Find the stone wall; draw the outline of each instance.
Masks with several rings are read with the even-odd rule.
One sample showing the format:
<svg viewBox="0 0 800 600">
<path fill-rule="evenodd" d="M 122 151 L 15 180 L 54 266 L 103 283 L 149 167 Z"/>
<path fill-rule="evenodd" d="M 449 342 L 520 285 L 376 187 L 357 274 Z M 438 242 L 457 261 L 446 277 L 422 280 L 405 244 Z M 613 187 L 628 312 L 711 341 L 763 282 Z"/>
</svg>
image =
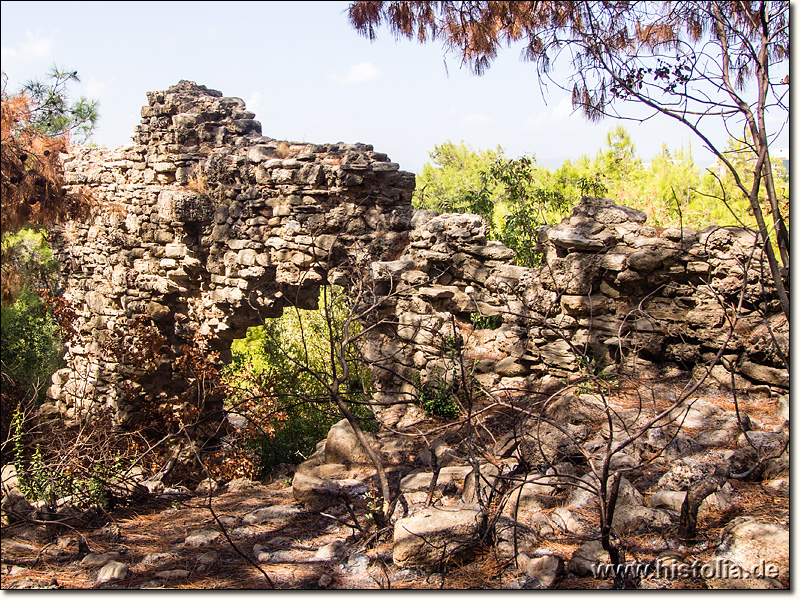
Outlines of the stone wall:
<svg viewBox="0 0 800 600">
<path fill-rule="evenodd" d="M 766 322 L 788 356 L 788 324 L 779 313 L 752 236 L 741 229 L 711 227 L 700 232 L 648 227 L 643 213 L 602 200 L 585 198 L 562 224 L 539 231 L 543 265 L 534 269 L 515 266 L 513 252 L 498 242 L 486 241 L 486 225 L 478 216 L 412 210 L 414 177 L 367 144 L 297 144 L 267 138 L 242 101 L 189 82 L 182 82 L 166 91 L 150 93 L 132 144 L 111 150 L 82 148 L 66 157 L 67 184 L 89 190 L 98 201 L 98 212 L 90 223 L 71 222 L 53 233 L 53 243 L 62 265 L 67 297 L 76 305 L 79 340 L 69 345 L 68 368 L 56 373 L 50 395 L 65 414 L 102 405 L 112 407 L 123 425 L 135 425 L 144 403 L 183 403 L 196 392 L 175 370 L 185 347 L 205 338 L 222 363 L 230 358 L 230 343 L 266 318 L 279 316 L 285 307 L 316 308 L 320 285 L 368 284 L 381 311 L 364 349 L 373 360 L 390 358 L 395 368 L 375 371 L 377 414 L 387 425 L 409 425 L 422 417 L 413 404 L 422 383 L 445 380 L 455 361 L 468 366 L 485 387 L 532 388 L 548 377 L 570 378 L 586 367 L 622 370 L 694 369 L 722 349 L 725 362 L 742 386 L 767 392 L 788 387 L 788 375 L 771 341 Z M 160 331 L 168 351 L 143 361 L 116 352 L 138 324 Z M 724 382 L 731 379 L 724 366 L 712 374 Z M 742 301 L 730 337 L 733 310 Z"/>
<path fill-rule="evenodd" d="M 740 228 L 711 226 L 699 232 L 646 226 L 645 213 L 596 198 L 584 198 L 558 226 L 540 228 L 538 249 L 544 254 L 541 268 L 515 267 L 511 250 L 496 242 L 486 241 L 482 219 L 473 215 L 439 215 L 418 210 L 412 220 L 409 248 L 394 265 L 405 265 L 397 279 L 404 283 L 434 280 L 437 284 L 411 288 L 396 305 L 399 322 L 418 326 L 397 330 L 400 340 L 408 333 L 413 346 L 412 367 L 421 371 L 423 380 L 436 379 L 453 366 L 443 356 L 441 340 L 455 336 L 463 347 L 463 357 L 483 386 L 496 389 L 538 389 L 547 377 L 570 379 L 589 372 L 634 374 L 649 379 L 686 372 L 700 378 L 713 358 L 721 352 L 721 364 L 711 370 L 711 381 L 730 388 L 732 373 L 738 390 L 767 395 L 784 393 L 790 381 L 776 346 L 789 358 L 789 327 L 768 283 L 768 268 L 756 250 L 754 235 Z"/>
</svg>

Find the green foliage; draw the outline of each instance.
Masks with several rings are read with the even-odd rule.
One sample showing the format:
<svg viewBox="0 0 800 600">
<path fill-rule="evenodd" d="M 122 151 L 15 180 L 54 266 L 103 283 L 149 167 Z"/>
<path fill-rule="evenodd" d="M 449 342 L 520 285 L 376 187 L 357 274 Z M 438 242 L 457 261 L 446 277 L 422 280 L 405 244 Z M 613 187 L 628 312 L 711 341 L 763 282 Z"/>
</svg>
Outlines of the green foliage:
<svg viewBox="0 0 800 600">
<path fill-rule="evenodd" d="M 3 234 L 0 250 L 3 277 L 5 280 L 3 288 L 14 293 L 7 295 L 12 297 L 21 287 L 28 286 L 36 289 L 47 288 L 53 289 L 56 285 L 55 278 L 58 268 L 58 263 L 54 258 L 45 236 L 41 230 L 27 226 L 15 232 Z"/>
<path fill-rule="evenodd" d="M 491 316 L 485 316 L 476 312 L 470 313 L 470 322 L 472 323 L 475 330 L 495 330 L 502 326 L 502 319 L 499 315 Z"/>
<path fill-rule="evenodd" d="M 529 194 L 516 203 L 510 204 L 503 228 L 497 238 L 508 247 L 516 252 L 517 264 L 531 267 L 541 265 L 541 254 L 536 249 L 539 228 L 543 225 L 557 221 L 560 216 L 568 212 L 570 203 L 559 190 L 539 188 L 531 190 Z"/>
<path fill-rule="evenodd" d="M 275 398 L 275 421 L 269 433 L 254 436 L 248 444 L 256 453 L 259 460 L 258 464 L 262 475 L 267 473 L 282 463 L 296 464 L 308 458 L 315 450 L 316 444 L 326 436 L 331 426 L 341 418 L 334 413 L 308 404 L 292 404 L 290 397 Z"/>
<path fill-rule="evenodd" d="M 432 382 L 428 383 L 422 383 L 419 372 L 414 372 L 412 376 L 418 395 L 420 403 L 428 415 L 449 419 L 457 417 L 460 411 L 457 403 L 454 398 L 455 386 L 454 382 L 448 382 L 447 377 L 442 376 L 434 378 Z"/>
<path fill-rule="evenodd" d="M 41 401 L 53 373 L 62 366 L 63 346 L 58 328 L 48 307 L 34 290 L 54 286 L 53 278 L 58 266 L 42 233 L 28 227 L 16 232 L 4 235 L 2 239 L 2 258 L 4 282 L 13 293 L 10 301 L 4 302 L 0 308 L 0 351 L 4 395 L 9 394 L 14 405 L 24 398 Z"/>
<path fill-rule="evenodd" d="M 233 359 L 225 373 L 226 382 L 239 391 L 228 400 L 229 409 L 247 416 L 255 426 L 251 428 L 251 446 L 256 450 L 262 471 L 267 472 L 280 463 L 299 463 L 314 452 L 316 443 L 325 437 L 330 427 L 341 418 L 338 408 L 331 402 L 330 386 L 340 367 L 331 361 L 331 344 L 337 345 L 341 339 L 342 325 L 348 314 L 346 299 L 340 290 L 327 290 L 323 309 L 315 311 L 287 309 L 281 318 L 267 320 L 264 325 L 250 328 L 246 338 L 234 341 L 232 347 Z M 369 396 L 370 376 L 355 346 L 349 344 L 345 349 L 350 376 L 341 391 L 353 413 L 363 420 L 363 429 L 375 429 L 374 417 L 365 404 Z"/>
<path fill-rule="evenodd" d="M 612 182 L 622 182 L 640 173 L 642 169 L 642 162 L 636 155 L 635 147 L 628 131 L 623 126 L 619 125 L 610 130 L 607 135 L 607 145 L 605 149 L 600 151 L 595 160 L 597 164 L 596 169 Z"/>
<path fill-rule="evenodd" d="M 45 137 L 59 137 L 68 133 L 77 137 L 79 141 L 85 141 L 91 136 L 99 116 L 97 101 L 81 97 L 74 101 L 69 98 L 66 90 L 71 82 L 81 82 L 76 71 L 69 71 L 54 65 L 48 73 L 46 80 L 34 79 L 26 82 L 21 91 L 31 99 L 34 109 L 30 125 Z"/>
<path fill-rule="evenodd" d="M 592 161 L 587 161 L 590 169 L 600 174 L 609 197 L 622 204 L 643 210 L 648 214 L 648 224 L 666 227 L 685 227 L 698 230 L 710 224 L 725 225 L 742 225 L 755 228 L 756 224 L 746 197 L 736 186 L 732 176 L 726 170 L 722 170 L 722 178 L 707 170 L 703 174 L 694 161 L 691 146 L 673 150 L 663 145 L 660 152 L 652 158 L 649 168 L 645 168 L 637 157 L 629 137 L 622 127 L 615 127 L 609 134 L 607 147 L 600 150 Z M 726 154 L 740 174 L 744 174 L 745 187 L 751 186 L 752 170 L 746 164 L 748 153 L 743 150 L 743 143 L 730 139 Z M 788 200 L 788 181 L 778 189 L 778 196 Z"/>
<path fill-rule="evenodd" d="M 504 216 L 493 228 L 492 237 L 502 242 L 508 247 L 516 252 L 517 264 L 525 266 L 536 266 L 541 263 L 540 253 L 536 251 L 536 247 L 539 228 L 543 225 L 556 222 L 568 214 L 571 204 L 547 168 L 537 165 L 534 158 L 524 156 L 517 159 L 502 159 L 495 161 L 487 173 L 488 179 L 498 184 L 501 190 L 499 203 Z"/>
<path fill-rule="evenodd" d="M 518 264 L 534 266 L 541 260 L 535 250 L 537 232 L 540 225 L 557 221 L 566 216 L 572 202 L 578 198 L 565 195 L 564 185 L 559 183 L 548 170 L 538 165 L 533 157 L 505 158 L 501 146 L 493 151 L 474 151 L 469 145 L 447 142 L 435 148 L 431 155 L 434 162 L 426 164 L 418 177 L 414 203 L 415 207 L 447 212 L 467 212 L 482 216 L 489 227 L 488 238 L 501 241 L 516 252 Z"/>
<path fill-rule="evenodd" d="M 53 505 L 57 499 L 71 497 L 73 506 L 87 507 L 98 503 L 104 505 L 108 498 L 108 491 L 114 481 L 120 479 L 127 471 L 129 464 L 120 454 L 114 454 L 92 462 L 87 470 L 79 469 L 76 464 L 71 463 L 66 465 L 59 463 L 55 466 L 42 449 L 42 444 L 37 443 L 33 452 L 28 452 L 24 439 L 26 435 L 24 413 L 19 407 L 14 412 L 11 427 L 11 438 L 14 463 L 22 492 L 30 502 L 43 500 Z"/>
<path fill-rule="evenodd" d="M 527 266 L 541 265 L 541 255 L 536 249 L 539 228 L 545 224 L 553 224 L 568 216 L 571 208 L 584 195 L 610 198 L 621 204 L 642 210 L 648 215 L 648 224 L 655 226 L 700 229 L 710 224 L 756 226 L 748 202 L 727 171 L 717 178 L 709 172 L 702 173 L 694 161 L 691 147 L 670 150 L 665 144 L 649 165 L 644 165 L 627 130 L 619 124 L 608 131 L 606 145 L 593 156 L 585 155 L 574 161 L 567 160 L 554 172 L 536 164 L 534 157 L 506 158 L 501 147 L 488 151 L 475 151 L 468 144 L 447 142 L 435 147 L 431 153 L 432 163 L 426 164 L 418 178 L 414 201 L 415 207 L 451 212 L 468 212 L 483 216 L 488 225 L 487 238 L 500 241 L 515 251 L 517 264 Z M 731 140 L 726 154 L 741 174 L 753 172 L 745 163 L 752 154 L 745 143 Z M 778 197 L 783 199 L 784 213 L 788 215 L 789 180 L 779 171 L 777 179 Z"/>
<path fill-rule="evenodd" d="M 423 208 L 445 212 L 470 212 L 483 215 L 488 206 L 485 201 L 495 198 L 495 189 L 484 190 L 484 175 L 495 161 L 503 157 L 503 150 L 499 145 L 495 150 L 477 151 L 463 141 L 458 144 L 448 141 L 436 146 L 429 154 L 431 161 L 423 166 L 422 173 L 417 175 L 417 184 L 413 199 L 414 208 Z"/>
<path fill-rule="evenodd" d="M 26 397 L 42 401 L 51 376 L 63 363 L 62 358 L 64 351 L 59 329 L 37 293 L 26 286 L 18 295 L 14 302 L 1 308 L 1 345 L 3 386 L 14 386 L 19 388 Z"/>
<path fill-rule="evenodd" d="M 488 225 L 487 238 L 501 241 L 516 252 L 517 264 L 536 267 L 541 264 L 541 255 L 536 250 L 538 231 L 542 225 L 555 223 L 568 216 L 571 208 L 583 196 L 607 197 L 621 204 L 642 210 L 648 215 L 648 224 L 655 226 L 700 229 L 711 224 L 756 226 L 749 202 L 725 169 L 716 177 L 709 171 L 702 172 L 694 161 L 691 146 L 674 150 L 664 145 L 648 166 L 644 165 L 627 130 L 619 124 L 608 131 L 606 145 L 593 156 L 585 155 L 574 161 L 567 160 L 554 172 L 536 164 L 534 157 L 506 158 L 500 146 L 495 150 L 475 151 L 468 144 L 448 142 L 436 146 L 430 155 L 432 160 L 418 176 L 414 202 L 415 207 L 447 212 L 468 212 L 482 216 Z M 745 141 L 730 140 L 725 155 L 744 176 L 745 187 L 752 185 L 752 150 Z M 777 168 L 776 186 L 782 212 L 788 216 L 789 182 L 781 168 Z"/>
</svg>

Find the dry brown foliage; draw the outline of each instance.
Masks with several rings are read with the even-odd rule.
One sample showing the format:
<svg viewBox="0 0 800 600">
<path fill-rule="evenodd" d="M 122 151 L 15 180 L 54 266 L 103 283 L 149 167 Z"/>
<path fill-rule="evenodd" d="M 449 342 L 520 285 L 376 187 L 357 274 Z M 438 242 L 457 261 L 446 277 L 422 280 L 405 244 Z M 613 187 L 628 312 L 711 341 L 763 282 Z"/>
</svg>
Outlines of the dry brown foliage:
<svg viewBox="0 0 800 600">
<path fill-rule="evenodd" d="M 94 203 L 90 194 L 84 191 L 70 192 L 65 190 L 64 170 L 60 155 L 67 151 L 69 140 L 68 133 L 57 137 L 46 137 L 31 125 L 34 111 L 31 100 L 25 94 L 7 95 L 3 89 L 0 116 L 0 161 L 2 168 L 0 172 L 0 234 L 5 234 L 16 230 L 26 224 L 46 226 L 69 219 L 89 217 Z M 4 302 L 13 301 L 22 286 L 22 277 L 12 261 L 6 261 L 4 256 L 2 281 L 0 288 Z"/>
<path fill-rule="evenodd" d="M 289 145 L 286 141 L 281 141 L 275 149 L 275 155 L 281 159 L 290 157 L 293 153 Z"/>
<path fill-rule="evenodd" d="M 209 193 L 208 179 L 204 172 L 198 167 L 191 175 L 187 184 L 187 188 L 199 194 L 208 195 Z"/>
<path fill-rule="evenodd" d="M 33 108 L 30 99 L 25 95 L 7 96 L 3 94 L 0 128 L 2 139 L 0 146 L 0 158 L 2 162 L 2 174 L 0 190 L 2 194 L 2 234 L 11 231 L 27 223 L 43 225 L 88 215 L 91 203 L 86 193 L 67 193 L 64 189 L 64 177 L 60 154 L 67 151 L 69 140 L 67 135 L 52 138 L 44 136 L 31 126 Z"/>
</svg>

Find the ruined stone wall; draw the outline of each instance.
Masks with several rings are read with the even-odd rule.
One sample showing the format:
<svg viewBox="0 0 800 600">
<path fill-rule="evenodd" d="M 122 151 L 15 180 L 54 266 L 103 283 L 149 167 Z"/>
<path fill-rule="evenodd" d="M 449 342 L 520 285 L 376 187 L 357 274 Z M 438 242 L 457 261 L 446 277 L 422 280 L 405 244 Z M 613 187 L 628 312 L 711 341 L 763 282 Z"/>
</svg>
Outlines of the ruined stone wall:
<svg viewBox="0 0 800 600">
<path fill-rule="evenodd" d="M 486 224 L 475 215 L 439 215 L 410 207 L 415 177 L 366 144 L 295 144 L 266 138 L 241 100 L 183 81 L 165 92 L 150 93 L 132 144 L 114 149 L 80 149 L 66 158 L 67 182 L 90 190 L 98 201 L 99 212 L 90 223 L 71 223 L 54 233 L 53 242 L 62 263 L 67 297 L 75 303 L 80 340 L 69 346 L 69 367 L 56 374 L 50 394 L 64 413 L 103 404 L 112 407 L 123 424 L 134 425 L 145 402 L 179 403 L 196 394 L 176 372 L 178 358 L 202 336 L 227 361 L 232 340 L 287 307 L 316 308 L 320 285 L 368 282 L 382 308 L 364 350 L 371 359 L 390 359 L 395 367 L 375 372 L 377 414 L 387 425 L 408 425 L 422 417 L 412 405 L 422 384 L 447 378 L 457 359 L 486 387 L 532 388 L 548 377 L 569 377 L 587 368 L 656 370 L 666 368 L 691 370 L 722 348 L 726 364 L 741 384 L 788 387 L 788 375 L 770 339 L 767 323 L 788 355 L 788 328 L 762 275 L 761 257 L 750 234 L 740 229 L 712 227 L 700 232 L 655 229 L 644 224 L 644 213 L 587 197 L 562 224 L 540 230 L 543 265 L 534 269 L 515 266 L 513 252 L 498 242 L 486 241 Z M 136 323 L 158 329 L 170 351 L 146 364 L 111 350 L 125 344 Z M 719 366 L 713 375 L 728 382 L 731 373 Z M 729 324 L 745 290 L 733 333 Z"/>
<path fill-rule="evenodd" d="M 513 252 L 497 242 L 486 241 L 482 219 L 473 215 L 438 215 L 424 211 L 415 212 L 408 250 L 386 270 L 408 287 L 407 293 L 397 303 L 398 339 L 408 338 L 414 349 L 409 365 L 422 373 L 422 380 L 435 380 L 454 367 L 444 356 L 443 341 L 455 337 L 463 347 L 463 358 L 479 383 L 489 389 L 537 390 L 550 376 L 568 380 L 586 373 L 629 374 L 648 379 L 683 373 L 701 377 L 718 352 L 722 362 L 711 370 L 709 382 L 767 396 L 784 393 L 790 381 L 778 349 L 789 357 L 789 327 L 769 286 L 767 267 L 751 233 L 739 228 L 711 226 L 699 232 L 646 226 L 646 214 L 603 199 L 584 198 L 558 226 L 540 228 L 538 246 L 544 255 L 541 268 L 513 266 Z M 412 285 L 433 280 L 436 284 Z"/>
<path fill-rule="evenodd" d="M 167 400 L 183 395 L 174 357 L 183 355 L 182 345 L 194 345 L 197 334 L 210 337 L 210 348 L 219 352 L 223 362 L 230 357 L 231 340 L 245 336 L 247 327 L 263 323 L 263 318 L 280 316 L 284 307 L 316 308 L 319 286 L 342 277 L 337 269 L 357 262 L 395 258 L 407 243 L 414 177 L 365 144 L 306 144 L 282 142 L 260 136 L 260 125 L 244 107 L 243 102 L 185 81 L 167 91 L 150 93 L 132 144 L 114 149 L 80 149 L 66 159 L 67 183 L 89 190 L 98 201 L 99 211 L 91 223 L 72 223 L 55 233 L 54 240 L 66 282 L 66 296 L 76 304 L 81 341 L 70 345 L 69 368 L 57 373 L 51 394 L 65 411 L 100 401 L 117 410 L 123 423 L 135 419 L 144 398 Z M 139 323 L 157 327 L 169 345 L 167 356 L 153 359 L 146 373 L 125 357 L 121 360 L 109 349 L 131 343 L 123 336 Z M 131 388 L 131 374 L 139 377 Z"/>
</svg>

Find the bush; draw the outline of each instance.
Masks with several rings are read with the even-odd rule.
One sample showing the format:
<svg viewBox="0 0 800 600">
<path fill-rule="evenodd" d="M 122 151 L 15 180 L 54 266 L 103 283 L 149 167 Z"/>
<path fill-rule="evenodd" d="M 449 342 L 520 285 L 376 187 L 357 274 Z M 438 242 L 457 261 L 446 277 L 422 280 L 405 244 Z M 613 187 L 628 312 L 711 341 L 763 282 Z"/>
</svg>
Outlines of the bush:
<svg viewBox="0 0 800 600">
<path fill-rule="evenodd" d="M 38 294 L 29 288 L 23 288 L 13 303 L 2 306 L 0 317 L 3 391 L 14 389 L 17 402 L 29 398 L 37 403 L 42 401 L 52 375 L 63 363 L 64 346 L 61 342 L 60 331 L 51 314 Z"/>
<path fill-rule="evenodd" d="M 300 463 L 313 453 L 318 442 L 325 438 L 331 426 L 341 419 L 338 408 L 332 403 L 328 386 L 334 377 L 330 363 L 331 335 L 335 338 L 347 310 L 344 298 L 337 290 L 325 290 L 334 299 L 326 302 L 327 310 L 309 311 L 288 308 L 281 318 L 267 320 L 264 325 L 250 328 L 246 338 L 234 341 L 232 346 L 233 360 L 225 371 L 226 382 L 235 392 L 228 398 L 227 409 L 247 418 L 246 432 L 249 438 L 246 445 L 255 450 L 262 475 L 281 463 Z M 370 376 L 355 348 L 347 347 L 347 360 L 351 375 L 342 391 L 352 412 L 363 420 L 362 429 L 375 429 L 374 417 L 368 407 Z"/>
<path fill-rule="evenodd" d="M 120 436 L 113 426 L 113 418 L 109 410 L 96 412 L 82 427 L 70 427 L 63 422 L 44 423 L 18 407 L 14 412 L 11 427 L 11 452 L 23 494 L 31 502 L 43 500 L 53 509 L 57 500 L 69 498 L 69 504 L 75 507 L 84 508 L 97 504 L 110 509 L 114 497 L 122 497 L 129 493 L 131 478 L 129 470 L 146 446 L 139 435 Z M 144 465 L 148 461 L 137 461 Z"/>
<path fill-rule="evenodd" d="M 53 287 L 53 278 L 57 265 L 42 233 L 29 227 L 2 236 L 2 305 L 0 317 L 0 349 L 2 384 L 2 441 L 8 440 L 11 417 L 19 404 L 37 404 L 42 401 L 52 373 L 61 366 L 64 350 L 58 326 L 52 315 L 54 305 L 50 293 L 45 293 L 46 301 L 35 290 Z"/>
</svg>

